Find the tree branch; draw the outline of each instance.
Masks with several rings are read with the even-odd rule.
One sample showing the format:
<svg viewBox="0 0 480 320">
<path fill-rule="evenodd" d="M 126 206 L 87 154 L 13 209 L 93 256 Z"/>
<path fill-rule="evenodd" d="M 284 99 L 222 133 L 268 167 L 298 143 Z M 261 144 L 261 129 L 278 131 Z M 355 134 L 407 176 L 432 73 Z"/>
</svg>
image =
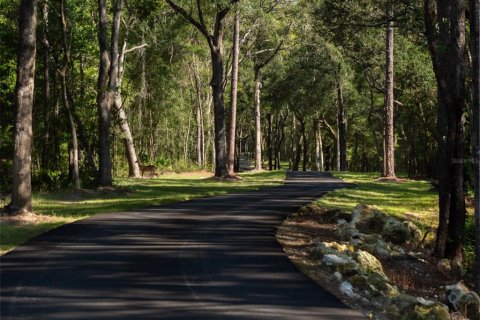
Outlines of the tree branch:
<svg viewBox="0 0 480 320">
<path fill-rule="evenodd" d="M 193 16 L 187 12 L 186 11 L 186 10 L 181 7 L 177 5 L 171 0 L 166 0 L 166 1 L 174 11 L 180 14 L 194 26 L 202 33 L 207 40 L 209 40 L 210 36 L 204 23 L 204 21 L 202 24 L 203 17 L 201 18 L 201 22 L 199 22 L 193 18 Z M 199 14 L 200 16 L 200 11 Z"/>
</svg>

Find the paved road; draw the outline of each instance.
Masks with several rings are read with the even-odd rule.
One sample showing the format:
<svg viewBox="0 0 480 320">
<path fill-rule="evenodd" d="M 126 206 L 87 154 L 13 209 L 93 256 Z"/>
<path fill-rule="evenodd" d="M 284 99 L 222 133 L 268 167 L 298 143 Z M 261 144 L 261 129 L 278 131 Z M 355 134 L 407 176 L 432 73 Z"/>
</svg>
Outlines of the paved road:
<svg viewBox="0 0 480 320">
<path fill-rule="evenodd" d="M 308 172 L 289 175 L 285 186 L 247 193 L 199 199 L 165 206 L 134 211 L 100 215 L 61 227 L 35 239 L 0 258 L 1 319 L 222 319 L 365 319 L 362 315 L 350 309 L 298 271 L 283 253 L 274 236 L 276 226 L 282 222 L 286 214 L 294 212 L 299 206 L 311 201 L 327 191 L 344 186 L 342 182 L 326 174 Z"/>
</svg>

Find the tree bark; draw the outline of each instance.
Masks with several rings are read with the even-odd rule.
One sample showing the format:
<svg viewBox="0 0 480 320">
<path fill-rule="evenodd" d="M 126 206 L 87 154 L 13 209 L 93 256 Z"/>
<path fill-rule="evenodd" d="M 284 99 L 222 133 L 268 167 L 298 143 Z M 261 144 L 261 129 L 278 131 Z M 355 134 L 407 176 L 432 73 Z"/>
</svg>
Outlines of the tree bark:
<svg viewBox="0 0 480 320">
<path fill-rule="evenodd" d="M 233 57 L 232 66 L 231 82 L 230 105 L 230 120 L 228 152 L 228 176 L 235 176 L 235 160 L 236 138 L 236 128 L 237 106 L 238 82 L 239 57 L 240 37 L 240 16 L 239 11 L 237 7 L 235 12 L 233 38 L 233 44 L 232 53 Z"/>
<path fill-rule="evenodd" d="M 42 151 L 42 168 L 48 168 L 48 164 L 51 160 L 49 156 L 49 152 L 51 148 L 50 143 L 50 114 L 51 116 L 50 107 L 51 103 L 50 80 L 50 47 L 48 39 L 49 27 L 49 8 L 48 3 L 46 0 L 43 4 L 42 12 L 43 26 L 43 37 L 42 41 L 43 47 L 43 74 L 44 86 L 43 90 L 44 116 L 45 121 L 44 132 L 44 141 Z"/>
<path fill-rule="evenodd" d="M 273 147 L 272 134 L 272 114 L 268 112 L 267 117 L 268 126 L 267 139 L 267 146 L 268 158 L 268 162 L 269 170 L 272 171 L 273 169 Z"/>
<path fill-rule="evenodd" d="M 97 85 L 97 94 L 98 132 L 99 163 L 98 182 L 98 186 L 103 187 L 107 187 L 112 186 L 112 162 L 110 152 L 110 136 L 111 114 L 111 105 L 109 102 L 109 97 L 107 88 L 108 72 L 110 68 L 110 62 L 107 35 L 107 13 L 105 0 L 98 0 L 99 19 L 98 24 L 98 36 L 100 56 L 99 61 L 99 71 Z"/>
<path fill-rule="evenodd" d="M 260 69 L 255 69 L 254 87 L 255 97 L 255 155 L 255 170 L 262 170 L 262 145 L 261 140 L 262 142 L 261 121 L 261 95 L 260 97 L 261 89 L 261 84 Z"/>
<path fill-rule="evenodd" d="M 125 39 L 122 48 L 120 52 L 118 66 L 117 87 L 116 92 L 114 98 L 114 106 L 118 113 L 118 117 L 120 121 L 120 127 L 123 133 L 123 140 L 129 167 L 129 177 L 140 178 L 141 176 L 137 155 L 133 138 L 130 128 L 126 113 L 122 105 L 122 90 L 121 88 L 123 79 L 124 71 L 125 58 L 127 42 Z"/>
<path fill-rule="evenodd" d="M 15 101 L 16 117 L 14 151 L 13 172 L 12 200 L 8 206 L 7 211 L 13 214 L 21 213 L 32 212 L 31 168 L 32 138 L 32 115 L 34 94 L 34 90 L 36 47 L 36 28 L 37 20 L 36 18 L 37 0 L 21 0 L 19 11 L 19 47 L 17 59 L 17 76 L 15 94 Z"/>
<path fill-rule="evenodd" d="M 480 28 L 480 0 L 470 0 L 470 7 L 471 17 L 470 21 L 471 45 L 473 65 L 472 76 L 473 81 L 472 126 L 472 153 L 474 156 L 474 167 L 475 199 L 475 219 L 476 241 L 475 252 L 476 260 L 474 276 L 474 280 L 476 292 L 480 294 L 480 184 L 480 101 L 480 38 L 479 34 Z"/>
<path fill-rule="evenodd" d="M 315 146 L 315 170 L 318 171 L 324 171 L 324 163 L 323 148 L 323 144 L 321 131 L 318 118 L 314 118 L 314 124 Z"/>
<path fill-rule="evenodd" d="M 436 6 L 429 0 L 425 0 L 425 24 L 429 50 L 431 55 L 438 89 L 437 136 L 438 149 L 439 207 L 439 220 L 435 248 L 435 255 L 440 258 L 445 257 L 458 260 L 462 258 L 462 246 L 464 234 L 465 218 L 465 202 L 463 184 L 463 152 L 464 147 L 463 116 L 465 105 L 465 76 L 464 71 L 465 27 L 465 4 L 464 0 L 449 1 L 445 0 L 437 0 Z M 437 38 L 435 28 L 437 23 L 439 30 Z"/>
<path fill-rule="evenodd" d="M 337 85 L 338 107 L 337 124 L 338 122 L 338 142 L 339 164 L 339 171 L 348 171 L 347 162 L 347 152 L 346 129 L 346 118 L 345 114 L 346 112 L 342 85 L 339 78 Z"/>
<path fill-rule="evenodd" d="M 384 177 L 395 178 L 394 140 L 394 61 L 394 25 L 393 21 L 389 21 L 387 25 L 386 36 L 386 70 L 385 93 L 384 127 L 384 170 L 383 175 Z M 389 19 L 393 19 L 393 13 L 392 4 L 388 3 L 387 15 Z"/>
</svg>

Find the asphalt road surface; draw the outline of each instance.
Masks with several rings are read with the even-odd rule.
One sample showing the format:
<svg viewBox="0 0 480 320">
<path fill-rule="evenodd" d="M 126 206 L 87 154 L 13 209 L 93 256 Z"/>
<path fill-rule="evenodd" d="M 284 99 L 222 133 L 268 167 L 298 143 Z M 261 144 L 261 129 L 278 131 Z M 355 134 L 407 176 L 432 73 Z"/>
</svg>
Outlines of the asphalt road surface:
<svg viewBox="0 0 480 320">
<path fill-rule="evenodd" d="M 200 199 L 163 206 L 127 212 L 104 214 L 63 226 L 34 239 L 3 256 L 0 261 L 1 319 L 251 319 L 366 319 L 363 315 L 349 308 L 297 270 L 284 254 L 274 235 L 276 226 L 289 214 L 328 191 L 347 185 L 325 173 L 288 173 L 286 185 L 259 191 Z"/>
</svg>

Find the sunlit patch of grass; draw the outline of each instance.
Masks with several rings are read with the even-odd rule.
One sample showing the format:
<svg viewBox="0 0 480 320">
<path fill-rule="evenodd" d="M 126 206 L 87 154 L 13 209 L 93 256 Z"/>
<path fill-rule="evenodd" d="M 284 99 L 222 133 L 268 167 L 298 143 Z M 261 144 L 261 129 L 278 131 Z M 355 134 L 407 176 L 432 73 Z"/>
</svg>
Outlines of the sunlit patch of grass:
<svg viewBox="0 0 480 320">
<path fill-rule="evenodd" d="M 317 200 L 317 205 L 328 208 L 339 208 L 350 211 L 359 203 L 374 205 L 384 212 L 398 217 L 402 219 L 408 219 L 413 220 L 424 227 L 435 227 L 437 222 L 438 214 L 438 198 L 437 193 L 428 181 L 406 180 L 400 183 L 390 182 L 380 182 L 375 180 L 379 177 L 378 173 L 333 172 L 334 175 L 343 179 L 348 182 L 355 183 L 357 187 L 350 189 L 343 189 L 332 192 Z"/>
<path fill-rule="evenodd" d="M 162 175 L 157 179 L 140 179 L 118 178 L 114 180 L 115 190 L 87 190 L 79 192 L 65 191 L 50 193 L 36 193 L 33 198 L 34 211 L 45 218 L 40 221 L 19 223 L 0 222 L 0 253 L 4 253 L 18 245 L 36 236 L 59 226 L 100 213 L 104 213 L 131 210 L 154 205 L 160 205 L 202 197 L 250 191 L 282 184 L 285 178 L 285 170 L 278 171 L 249 172 L 240 174 L 243 180 L 219 181 L 208 178 L 212 175 L 207 172 L 185 174 L 170 174 Z"/>
</svg>

